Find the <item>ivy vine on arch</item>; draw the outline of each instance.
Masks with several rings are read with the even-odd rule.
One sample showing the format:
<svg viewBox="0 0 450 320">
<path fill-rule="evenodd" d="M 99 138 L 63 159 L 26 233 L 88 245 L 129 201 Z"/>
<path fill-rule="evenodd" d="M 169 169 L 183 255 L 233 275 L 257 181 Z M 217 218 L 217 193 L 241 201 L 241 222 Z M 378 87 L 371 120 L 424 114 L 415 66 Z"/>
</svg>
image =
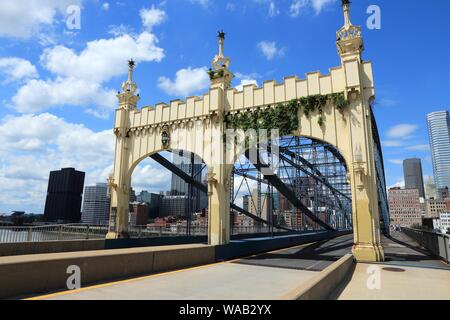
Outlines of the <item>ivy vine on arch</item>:
<svg viewBox="0 0 450 320">
<path fill-rule="evenodd" d="M 314 112 L 319 112 L 318 124 L 323 127 L 324 121 L 323 110 L 327 103 L 331 103 L 342 113 L 350 105 L 349 101 L 345 98 L 344 93 L 334 93 L 325 95 L 313 95 L 292 100 L 286 104 L 279 103 L 273 107 L 269 106 L 265 108 L 259 108 L 253 111 L 248 110 L 244 112 L 239 112 L 235 114 L 228 114 L 225 118 L 228 127 L 236 130 L 241 128 L 244 132 L 250 129 L 260 130 L 258 129 L 279 129 L 280 136 L 288 135 L 297 130 L 299 125 L 298 120 L 298 111 L 302 110 L 304 114 L 308 117 Z"/>
</svg>

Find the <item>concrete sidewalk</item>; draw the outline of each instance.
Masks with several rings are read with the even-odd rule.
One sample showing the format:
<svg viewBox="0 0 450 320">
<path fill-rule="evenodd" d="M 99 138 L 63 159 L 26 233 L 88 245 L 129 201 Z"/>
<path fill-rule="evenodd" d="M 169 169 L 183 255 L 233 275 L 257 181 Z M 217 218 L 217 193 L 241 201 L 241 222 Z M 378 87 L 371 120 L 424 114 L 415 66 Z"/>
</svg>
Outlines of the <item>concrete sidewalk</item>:
<svg viewBox="0 0 450 320">
<path fill-rule="evenodd" d="M 394 233 L 391 238 L 383 237 L 382 241 L 385 249 L 386 262 L 379 264 L 366 264 L 358 263 L 352 276 L 347 285 L 337 289 L 333 297 L 342 300 L 450 300 L 450 266 L 442 261 L 428 255 L 425 250 L 407 236 L 401 233 Z M 379 276 L 379 286 L 377 286 L 377 277 Z"/>
<path fill-rule="evenodd" d="M 199 300 L 273 300 L 282 299 L 286 294 L 312 278 L 320 271 L 339 259 L 351 250 L 352 236 L 348 235 L 326 241 L 322 241 L 267 253 L 238 260 L 159 274 L 123 281 L 84 288 L 74 291 L 69 291 L 52 295 L 40 297 L 40 299 L 70 300 L 98 300 L 121 299 L 146 300 L 182 300 L 186 299 Z"/>
</svg>

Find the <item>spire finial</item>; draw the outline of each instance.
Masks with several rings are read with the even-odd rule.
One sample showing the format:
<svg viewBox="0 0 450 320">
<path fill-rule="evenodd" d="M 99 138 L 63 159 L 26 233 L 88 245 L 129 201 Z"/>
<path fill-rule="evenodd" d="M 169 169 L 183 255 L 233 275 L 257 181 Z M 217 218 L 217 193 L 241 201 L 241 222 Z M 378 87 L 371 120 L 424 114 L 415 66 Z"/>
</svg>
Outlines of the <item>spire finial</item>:
<svg viewBox="0 0 450 320">
<path fill-rule="evenodd" d="M 218 56 L 224 57 L 224 47 L 225 37 L 226 35 L 224 31 L 222 30 L 220 31 L 218 31 L 219 45 L 219 52 Z"/>
<path fill-rule="evenodd" d="M 213 62 L 213 68 L 218 69 L 224 68 L 228 68 L 230 64 L 230 59 L 224 56 L 224 45 L 226 34 L 223 30 L 220 31 L 218 31 L 219 45 L 219 50 L 218 54 L 214 57 Z"/>
<path fill-rule="evenodd" d="M 361 54 L 364 49 L 364 45 L 361 33 L 361 27 L 353 25 L 350 20 L 350 0 L 341 0 L 344 14 L 344 18 L 345 22 L 344 26 L 339 29 L 337 33 L 337 45 L 339 53 L 342 59 L 352 59 L 356 57 L 361 59 Z"/>
<path fill-rule="evenodd" d="M 342 0 L 342 5 L 344 12 L 345 26 L 347 26 L 351 25 L 350 16 L 350 4 L 351 4 L 350 0 Z"/>
<path fill-rule="evenodd" d="M 131 58 L 128 62 L 128 80 L 122 84 L 122 89 L 124 93 L 130 94 L 134 95 L 135 94 L 137 90 L 137 86 L 135 82 L 133 80 L 133 72 L 136 65 L 135 61 L 132 59 Z"/>
<path fill-rule="evenodd" d="M 223 30 L 218 31 L 219 47 L 219 52 L 214 58 L 212 62 L 212 67 L 208 73 L 210 77 L 212 87 L 216 87 L 218 86 L 224 89 L 229 88 L 231 84 L 231 80 L 232 80 L 234 76 L 229 70 L 231 62 L 230 58 L 224 56 L 224 45 L 226 34 Z"/>
<path fill-rule="evenodd" d="M 129 69 L 128 76 L 128 82 L 132 83 L 133 79 L 133 71 L 135 67 L 135 61 L 132 59 L 131 58 L 128 62 Z"/>
</svg>

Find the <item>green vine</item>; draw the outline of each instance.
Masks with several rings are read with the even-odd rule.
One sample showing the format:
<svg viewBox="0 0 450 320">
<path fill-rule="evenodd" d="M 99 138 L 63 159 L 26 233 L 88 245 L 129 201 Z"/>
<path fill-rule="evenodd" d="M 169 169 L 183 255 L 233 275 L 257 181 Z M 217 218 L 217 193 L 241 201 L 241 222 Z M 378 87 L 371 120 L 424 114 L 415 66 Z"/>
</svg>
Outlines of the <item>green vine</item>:
<svg viewBox="0 0 450 320">
<path fill-rule="evenodd" d="M 320 127 L 324 125 L 324 119 L 323 110 L 328 102 L 333 103 L 338 110 L 342 113 L 349 105 L 349 101 L 345 98 L 344 93 L 334 93 L 325 95 L 313 95 L 293 100 L 285 104 L 278 104 L 273 107 L 268 106 L 267 108 L 253 111 L 240 112 L 233 115 L 230 114 L 226 116 L 225 120 L 229 127 L 236 129 L 241 129 L 244 131 L 251 129 L 259 130 L 260 129 L 265 129 L 269 130 L 278 128 L 280 131 L 280 135 L 288 135 L 297 130 L 299 125 L 298 118 L 298 111 L 301 110 L 308 118 L 314 111 L 319 113 L 318 123 Z"/>
</svg>

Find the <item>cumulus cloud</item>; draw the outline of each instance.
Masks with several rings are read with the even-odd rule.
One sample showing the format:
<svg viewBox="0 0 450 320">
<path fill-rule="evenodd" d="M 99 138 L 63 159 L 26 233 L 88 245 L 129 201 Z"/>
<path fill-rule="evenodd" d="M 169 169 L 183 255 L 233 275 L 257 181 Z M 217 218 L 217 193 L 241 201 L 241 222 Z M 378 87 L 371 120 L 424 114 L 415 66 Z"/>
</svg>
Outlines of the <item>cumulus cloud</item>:
<svg viewBox="0 0 450 320">
<path fill-rule="evenodd" d="M 153 6 L 149 9 L 143 9 L 140 11 L 140 15 L 142 20 L 143 26 L 149 30 L 152 30 L 153 27 L 159 25 L 164 22 L 167 18 L 165 11 L 158 9 Z"/>
<path fill-rule="evenodd" d="M 252 79 L 244 79 L 242 80 L 241 80 L 240 84 L 236 86 L 236 88 L 238 91 L 242 91 L 244 86 L 246 85 L 250 85 L 250 84 L 258 86 L 258 82 L 256 80 Z"/>
<path fill-rule="evenodd" d="M 114 136 L 111 130 L 96 132 L 80 124 L 69 123 L 63 119 L 48 113 L 37 115 L 28 114 L 19 116 L 6 116 L 0 123 L 0 160 L 2 164 L 0 168 L 0 182 L 3 186 L 0 195 L 0 202 L 4 208 L 15 208 L 42 212 L 45 200 L 49 171 L 59 169 L 63 167 L 74 167 L 87 173 L 86 184 L 90 184 L 105 181 L 112 169 L 114 150 Z"/>
<path fill-rule="evenodd" d="M 210 83 L 210 80 L 208 76 L 206 67 L 194 68 L 189 67 L 176 71 L 175 79 L 171 79 L 166 77 L 160 77 L 158 81 L 158 87 L 168 94 L 175 96 L 187 96 L 192 95 L 197 93 L 208 88 Z"/>
<path fill-rule="evenodd" d="M 0 14 L 0 37 L 29 38 L 40 33 L 43 26 L 50 26 L 57 22 L 58 16 L 63 17 L 66 13 L 68 6 L 73 5 L 81 5 L 83 0 L 2 0 Z"/>
<path fill-rule="evenodd" d="M 284 56 L 285 48 L 278 48 L 276 42 L 266 41 L 262 41 L 257 44 L 258 49 L 262 52 L 261 53 L 266 57 L 267 60 L 272 60 L 277 57 L 281 57 Z"/>
<path fill-rule="evenodd" d="M 18 81 L 36 78 L 38 77 L 38 73 L 36 67 L 32 63 L 27 60 L 15 57 L 7 57 L 5 58 L 0 58 L 0 74 L 3 74 L 5 77 L 5 83 L 15 82 Z"/>
<path fill-rule="evenodd" d="M 40 58 L 41 65 L 54 76 L 44 80 L 33 79 L 24 84 L 12 99 L 12 107 L 20 112 L 27 113 L 42 112 L 51 108 L 66 105 L 82 106 L 86 108 L 88 112 L 96 116 L 105 117 L 115 108 L 115 90 L 105 87 L 105 83 L 118 76 L 126 74 L 127 70 L 127 60 L 132 58 L 139 62 L 160 62 L 165 56 L 163 48 L 158 47 L 158 38 L 148 30 L 137 35 L 121 34 L 112 38 L 95 40 L 87 43 L 85 48 L 80 52 L 76 52 L 74 49 L 59 45 L 44 50 Z M 163 22 L 146 20 L 142 22 L 148 27 L 152 24 Z"/>
</svg>

